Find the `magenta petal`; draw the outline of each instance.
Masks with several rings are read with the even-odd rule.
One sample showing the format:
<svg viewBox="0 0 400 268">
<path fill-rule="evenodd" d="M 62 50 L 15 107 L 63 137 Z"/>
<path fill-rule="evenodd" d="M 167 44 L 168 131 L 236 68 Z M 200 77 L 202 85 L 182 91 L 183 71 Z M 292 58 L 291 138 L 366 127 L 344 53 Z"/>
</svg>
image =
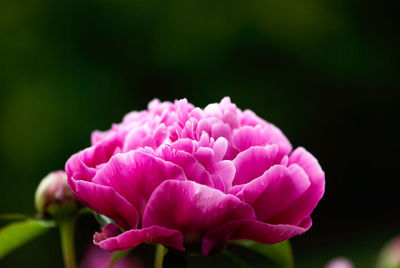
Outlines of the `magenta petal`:
<svg viewBox="0 0 400 268">
<path fill-rule="evenodd" d="M 231 137 L 231 130 L 228 124 L 222 123 L 223 122 L 219 122 L 212 125 L 212 132 L 211 130 L 212 136 L 215 140 L 216 139 L 220 137 L 223 137 L 227 139 L 228 141 Z"/>
<path fill-rule="evenodd" d="M 272 244 L 284 241 L 307 231 L 311 225 L 310 220 L 308 226 L 302 227 L 283 224 L 277 224 L 277 225 L 265 223 L 260 221 L 249 219 L 241 220 L 230 222 L 211 230 L 204 235 L 202 246 L 203 254 L 207 256 L 214 247 L 219 244 L 224 243 L 230 240 L 249 239 L 264 244 Z"/>
<path fill-rule="evenodd" d="M 67 175 L 70 179 L 72 177 L 78 180 L 82 180 L 89 181 L 94 177 L 96 173 L 96 169 L 91 167 L 89 167 L 80 159 L 81 157 L 81 153 L 85 151 L 83 151 L 82 151 L 71 156 L 68 160 L 66 164 L 65 169 Z"/>
<path fill-rule="evenodd" d="M 302 167 L 308 176 L 311 183 L 310 187 L 293 203 L 293 205 L 272 219 L 275 222 L 283 222 L 293 224 L 297 224 L 305 218 L 310 215 L 322 197 L 324 193 L 325 185 L 325 175 L 318 162 L 310 153 L 303 148 L 299 147 L 293 152 L 289 158 L 289 165 L 297 164 L 298 166 Z"/>
<path fill-rule="evenodd" d="M 194 157 L 207 169 L 211 169 L 211 168 L 213 164 L 214 153 L 213 149 L 206 147 L 201 147 L 194 153 Z"/>
<path fill-rule="evenodd" d="M 234 180 L 233 185 L 243 184 L 248 182 L 260 176 L 267 170 L 275 163 L 278 150 L 278 147 L 275 145 L 269 145 L 265 147 L 252 147 L 242 152 L 237 155 L 233 162 L 234 162 L 236 168 L 236 172 Z"/>
<path fill-rule="evenodd" d="M 93 182 L 99 184 L 113 187 L 117 192 L 126 198 L 129 202 L 135 206 L 140 214 L 142 213 L 148 199 L 156 187 L 162 182 L 166 180 L 186 180 L 183 170 L 177 165 L 148 154 L 138 151 L 132 151 L 127 153 L 115 155 L 96 175 L 93 179 Z"/>
<path fill-rule="evenodd" d="M 230 221 L 246 218 L 254 218 L 254 211 L 250 206 L 232 195 L 225 194 L 218 190 L 214 189 L 189 181 L 165 181 L 155 190 L 146 207 L 143 218 L 143 226 L 146 227 L 154 225 L 162 226 L 167 228 L 180 230 L 184 235 L 186 242 L 199 242 L 203 233 L 210 229 Z"/>
<path fill-rule="evenodd" d="M 90 182 L 83 181 L 81 180 L 69 179 L 68 183 L 75 197 L 83 203 L 97 212 L 105 215 L 115 220 L 120 225 L 125 228 L 136 228 L 138 224 L 138 213 L 135 207 L 130 204 L 125 198 L 120 195 L 111 187 L 100 185 Z"/>
<path fill-rule="evenodd" d="M 210 174 L 201 163 L 196 160 L 193 155 L 188 153 L 184 151 L 179 151 L 168 160 L 178 165 L 183 169 L 187 179 L 191 180 L 210 187 L 214 187 L 214 183 Z"/>
<path fill-rule="evenodd" d="M 146 146 L 153 148 L 156 148 L 156 142 L 152 135 L 151 136 L 150 130 L 144 127 L 134 129 L 128 133 L 125 139 L 123 148 L 123 152 L 127 152 L 138 148 L 142 148 Z"/>
<path fill-rule="evenodd" d="M 279 149 L 279 156 L 282 157 L 287 154 L 291 151 L 292 147 L 290 143 L 281 131 L 275 126 L 271 124 L 267 124 L 262 127 L 260 126 L 253 127 L 249 126 L 245 126 L 241 128 L 234 130 L 232 137 L 232 143 L 235 148 L 240 152 L 245 150 L 253 146 L 264 146 L 268 144 L 276 144 Z"/>
<path fill-rule="evenodd" d="M 298 165 L 293 165 L 288 168 L 284 166 L 274 166 L 258 178 L 245 185 L 242 189 L 236 196 L 253 207 L 257 216 L 257 220 L 266 221 L 288 207 L 300 196 L 305 192 L 310 185 L 310 182 L 306 173 Z"/>
<path fill-rule="evenodd" d="M 232 183 L 235 175 L 236 170 L 233 161 L 228 160 L 224 160 L 219 162 L 214 165 L 211 173 L 220 177 L 224 183 L 224 187 L 227 191 L 232 187 Z"/>
<path fill-rule="evenodd" d="M 139 229 L 135 229 L 129 230 L 121 234 L 118 227 L 114 224 L 107 224 L 103 229 L 101 233 L 95 233 L 94 238 L 94 243 L 102 248 L 106 250 L 117 251 L 122 251 L 130 249 L 137 246 L 142 243 L 148 242 L 165 245 L 165 246 L 174 248 L 181 251 L 186 250 L 183 246 L 183 236 L 181 232 L 158 226 L 152 226 L 147 228 Z"/>
<path fill-rule="evenodd" d="M 224 157 L 228 147 L 228 142 L 225 138 L 221 137 L 216 140 L 214 145 L 213 147 L 214 153 L 214 157 L 213 162 L 217 162 L 221 161 Z"/>
</svg>

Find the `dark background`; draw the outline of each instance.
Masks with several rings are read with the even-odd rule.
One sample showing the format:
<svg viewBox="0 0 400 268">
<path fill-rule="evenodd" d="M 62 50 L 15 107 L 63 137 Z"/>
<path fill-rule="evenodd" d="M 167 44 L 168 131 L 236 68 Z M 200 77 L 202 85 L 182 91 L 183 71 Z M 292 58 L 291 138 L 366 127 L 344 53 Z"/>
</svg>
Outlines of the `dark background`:
<svg viewBox="0 0 400 268">
<path fill-rule="evenodd" d="M 273 1 L 254 0 L 244 1 L 173 1 L 150 0 L 120 1 L 49 1 L 31 2 L 4 0 L 0 2 L 0 168 L 1 172 L 0 213 L 10 212 L 33 213 L 33 195 L 39 180 L 52 170 L 61 169 L 70 155 L 88 146 L 92 129 L 108 129 L 113 122 L 119 122 L 127 111 L 145 109 L 150 99 L 172 100 L 185 97 L 195 105 L 203 107 L 228 95 L 242 109 L 250 108 L 260 116 L 280 127 L 295 147 L 304 146 L 318 158 L 326 174 L 326 194 L 313 214 L 314 225 L 309 232 L 292 240 L 297 267 L 321 267 L 332 258 L 341 255 L 351 258 L 358 267 L 372 267 L 379 249 L 387 240 L 400 233 L 398 156 L 399 142 L 398 126 L 400 47 L 398 20 L 399 2 L 362 0 L 356 1 L 291 0 Z M 14 252 L 0 262 L 0 267 L 57 267 L 63 265 L 56 230 Z M 81 256 L 96 226 L 90 217 L 80 220 L 78 231 L 80 246 L 78 250 Z"/>
</svg>

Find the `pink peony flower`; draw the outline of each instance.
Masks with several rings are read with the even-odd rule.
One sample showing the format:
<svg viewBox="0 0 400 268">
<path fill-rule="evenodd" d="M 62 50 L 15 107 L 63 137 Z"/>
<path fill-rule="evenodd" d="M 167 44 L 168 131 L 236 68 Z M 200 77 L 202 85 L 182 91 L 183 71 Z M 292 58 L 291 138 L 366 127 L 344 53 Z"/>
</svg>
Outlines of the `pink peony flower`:
<svg viewBox="0 0 400 268">
<path fill-rule="evenodd" d="M 173 103 L 153 100 L 146 111 L 128 113 L 120 124 L 114 124 L 110 130 L 103 132 L 95 131 L 92 135 L 92 146 L 72 156 L 66 164 L 69 185 L 76 198 L 94 210 L 113 219 L 116 223 L 105 226 L 101 233 L 94 234 L 94 243 L 104 249 L 116 251 L 130 249 L 144 242 L 158 243 L 182 251 L 200 249 L 205 256 L 218 245 L 224 245 L 228 240 L 248 239 L 267 244 L 273 244 L 303 233 L 312 225 L 310 215 L 323 195 L 325 182 L 324 174 L 317 160 L 303 148 L 298 148 L 292 152 L 292 145 L 277 127 L 263 120 L 249 110 L 241 111 L 228 98 L 224 98 L 219 104 L 211 104 L 203 109 L 195 107 L 184 99 Z"/>
</svg>

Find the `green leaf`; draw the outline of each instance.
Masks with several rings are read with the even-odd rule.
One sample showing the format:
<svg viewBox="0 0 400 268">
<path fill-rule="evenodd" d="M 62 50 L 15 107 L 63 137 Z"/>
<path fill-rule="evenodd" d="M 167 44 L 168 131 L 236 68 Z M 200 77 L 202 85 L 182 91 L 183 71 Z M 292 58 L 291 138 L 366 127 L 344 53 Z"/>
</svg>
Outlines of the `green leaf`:
<svg viewBox="0 0 400 268">
<path fill-rule="evenodd" d="M 22 221 L 12 223 L 7 225 L 0 229 L 0 260 L 9 253 L 19 247 L 49 230 L 51 228 L 55 226 L 54 222 L 34 219 Z"/>
<path fill-rule="evenodd" d="M 29 218 L 30 216 L 24 214 L 12 213 L 9 213 L 5 214 L 0 214 L 0 220 L 24 220 Z"/>
<path fill-rule="evenodd" d="M 288 240 L 276 244 L 270 245 L 266 245 L 262 244 L 249 240 L 241 240 L 233 243 L 235 244 L 250 249 L 262 255 L 266 256 L 281 267 L 284 268 L 293 268 L 294 264 L 291 246 Z"/>
<path fill-rule="evenodd" d="M 126 250 L 128 251 L 123 251 L 115 252 L 112 257 L 109 263 L 108 267 L 113 267 L 113 265 L 115 265 L 119 260 L 127 255 L 130 251 L 131 250 Z"/>
<path fill-rule="evenodd" d="M 99 223 L 101 227 L 103 227 L 108 224 L 110 223 L 114 223 L 114 221 L 106 216 L 98 213 L 96 212 L 94 212 L 94 216 L 98 223 Z"/>
<path fill-rule="evenodd" d="M 250 268 L 250 265 L 245 262 L 244 260 L 228 251 L 229 250 L 225 250 L 224 253 L 224 255 L 230 258 L 238 267 L 243 268 Z"/>
</svg>

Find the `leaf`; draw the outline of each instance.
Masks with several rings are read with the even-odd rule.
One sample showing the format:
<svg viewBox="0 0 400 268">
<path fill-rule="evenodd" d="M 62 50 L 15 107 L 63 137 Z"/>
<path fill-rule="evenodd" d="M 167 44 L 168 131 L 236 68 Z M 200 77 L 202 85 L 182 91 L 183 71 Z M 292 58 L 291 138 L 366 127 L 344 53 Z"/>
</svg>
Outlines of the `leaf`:
<svg viewBox="0 0 400 268">
<path fill-rule="evenodd" d="M 225 250 L 224 252 L 224 256 L 225 255 L 231 259 L 238 267 L 243 268 L 250 268 L 250 264 L 249 266 L 244 260 L 228 251 L 229 250 Z"/>
<path fill-rule="evenodd" d="M 127 255 L 130 251 L 131 250 L 126 250 L 128 251 L 123 251 L 115 252 L 112 257 L 109 263 L 108 267 L 113 267 L 113 265 L 115 265 L 119 260 Z"/>
<path fill-rule="evenodd" d="M 103 227 L 108 224 L 110 223 L 114 223 L 114 221 L 108 217 L 104 215 L 100 214 L 96 212 L 94 212 L 94 216 L 97 221 L 100 225 L 102 227 Z"/>
<path fill-rule="evenodd" d="M 30 216 L 23 214 L 13 213 L 10 213 L 6 214 L 0 214 L 0 220 L 24 220 L 29 218 Z"/>
<path fill-rule="evenodd" d="M 276 244 L 268 245 L 261 244 L 250 240 L 241 240 L 233 243 L 235 244 L 250 249 L 258 253 L 267 257 L 277 264 L 283 268 L 293 268 L 294 264 L 291 246 L 289 240 L 284 241 Z"/>
<path fill-rule="evenodd" d="M 49 230 L 50 229 L 55 226 L 54 222 L 34 219 L 30 219 L 28 220 L 11 223 L 0 229 L 0 260 L 9 253 L 19 247 Z"/>
</svg>

